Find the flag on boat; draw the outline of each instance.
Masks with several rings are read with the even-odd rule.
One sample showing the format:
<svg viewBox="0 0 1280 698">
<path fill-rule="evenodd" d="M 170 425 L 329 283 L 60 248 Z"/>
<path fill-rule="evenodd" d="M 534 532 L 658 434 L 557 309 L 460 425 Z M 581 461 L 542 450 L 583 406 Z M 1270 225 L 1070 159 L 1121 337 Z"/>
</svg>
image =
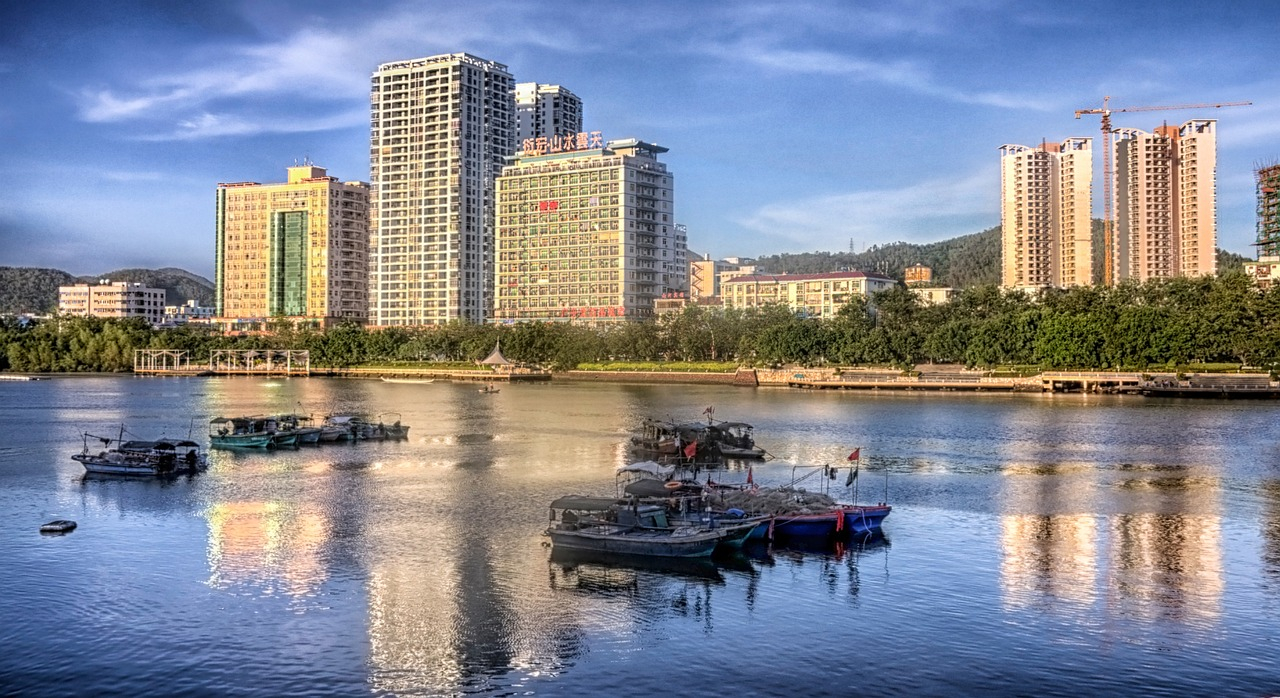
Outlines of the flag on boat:
<svg viewBox="0 0 1280 698">
<path fill-rule="evenodd" d="M 683 448 L 683 452 L 686 458 L 692 458 L 695 456 L 697 449 L 697 441 L 693 441 Z"/>
<path fill-rule="evenodd" d="M 860 460 L 860 447 L 854 450 L 848 457 L 848 461 L 856 461 Z"/>
<path fill-rule="evenodd" d="M 748 485 L 754 485 L 753 476 L 753 472 L 751 467 L 749 466 L 746 481 Z"/>
<path fill-rule="evenodd" d="M 855 468 L 851 470 L 847 478 L 845 485 L 846 487 L 852 485 L 858 476 L 858 466 L 855 466 Z"/>
</svg>

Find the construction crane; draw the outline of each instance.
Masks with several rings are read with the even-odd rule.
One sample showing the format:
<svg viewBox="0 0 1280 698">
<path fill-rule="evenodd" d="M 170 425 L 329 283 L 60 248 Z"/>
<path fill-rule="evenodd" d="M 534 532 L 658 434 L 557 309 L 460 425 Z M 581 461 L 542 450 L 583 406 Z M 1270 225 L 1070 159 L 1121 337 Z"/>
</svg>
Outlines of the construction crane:
<svg viewBox="0 0 1280 698">
<path fill-rule="evenodd" d="M 1102 109 L 1095 108 L 1076 110 L 1074 118 L 1078 119 L 1084 114 L 1097 114 L 1101 116 L 1101 126 L 1103 147 L 1104 189 L 1104 285 L 1114 285 L 1114 225 L 1113 196 L 1114 182 L 1113 178 L 1114 156 L 1111 146 L 1112 127 L 1110 118 L 1112 113 L 1215 108 L 1252 105 L 1249 101 L 1239 102 L 1130 107 L 1113 109 L 1109 107 L 1110 96 L 1104 96 Z"/>
</svg>

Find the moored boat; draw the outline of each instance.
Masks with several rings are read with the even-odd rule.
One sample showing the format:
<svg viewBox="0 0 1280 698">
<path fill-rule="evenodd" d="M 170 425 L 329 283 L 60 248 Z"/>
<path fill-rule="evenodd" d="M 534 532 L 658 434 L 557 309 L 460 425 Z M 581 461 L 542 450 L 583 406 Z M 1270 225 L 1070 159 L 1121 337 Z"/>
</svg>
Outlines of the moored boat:
<svg viewBox="0 0 1280 698">
<path fill-rule="evenodd" d="M 268 448 L 275 445 L 274 432 L 268 429 L 265 419 L 253 417 L 218 417 L 210 421 L 210 439 L 212 448 Z"/>
<path fill-rule="evenodd" d="M 193 473 L 207 468 L 207 459 L 197 443 L 187 440 L 123 440 L 124 429 L 121 430 L 120 438 L 93 436 L 85 432 L 83 451 L 70 457 L 82 464 L 87 472 L 97 474 L 136 476 L 160 476 Z M 104 448 L 95 452 L 89 448 L 90 438 L 102 442 Z"/>
<path fill-rule="evenodd" d="M 385 376 L 381 376 L 381 380 L 388 383 L 411 384 L 427 384 L 432 383 L 436 380 L 433 378 L 394 378 Z"/>
<path fill-rule="evenodd" d="M 605 498 L 566 496 L 551 502 L 553 522 L 546 531 L 552 541 L 553 549 L 575 550 L 602 553 L 664 557 L 706 557 L 711 555 L 723 536 L 722 531 L 691 525 L 671 525 L 667 520 L 665 507 L 635 502 L 627 503 Z"/>
</svg>

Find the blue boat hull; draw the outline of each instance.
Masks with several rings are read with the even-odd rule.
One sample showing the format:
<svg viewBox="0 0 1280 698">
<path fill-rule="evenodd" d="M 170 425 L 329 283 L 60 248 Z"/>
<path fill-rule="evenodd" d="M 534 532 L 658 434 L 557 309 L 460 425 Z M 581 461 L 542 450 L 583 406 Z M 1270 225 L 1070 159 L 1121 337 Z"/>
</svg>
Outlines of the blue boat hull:
<svg viewBox="0 0 1280 698">
<path fill-rule="evenodd" d="M 819 514 L 788 516 L 777 516 L 756 526 L 747 537 L 749 541 L 798 539 L 846 538 L 880 531 L 883 520 L 890 514 L 891 506 L 849 506 L 835 511 Z"/>
</svg>

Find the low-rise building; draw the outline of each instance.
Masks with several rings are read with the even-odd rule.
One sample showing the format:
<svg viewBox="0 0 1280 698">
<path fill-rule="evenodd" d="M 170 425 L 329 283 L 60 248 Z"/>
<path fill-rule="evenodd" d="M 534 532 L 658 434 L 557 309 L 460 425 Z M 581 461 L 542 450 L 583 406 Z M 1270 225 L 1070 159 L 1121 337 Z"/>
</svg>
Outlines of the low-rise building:
<svg viewBox="0 0 1280 698">
<path fill-rule="evenodd" d="M 911 288 L 911 291 L 924 303 L 930 305 L 939 305 L 948 303 L 959 295 L 959 289 L 948 287 L 917 287 Z"/>
<path fill-rule="evenodd" d="M 171 306 L 165 306 L 163 321 L 165 325 L 181 325 L 189 322 L 210 323 L 215 316 L 217 308 L 211 307 L 199 306 L 196 300 L 192 299 L 181 305 Z"/>
<path fill-rule="evenodd" d="M 931 268 L 922 264 L 915 264 L 905 268 L 904 273 L 905 285 L 912 286 L 919 284 L 926 284 L 932 282 L 933 273 Z"/>
<path fill-rule="evenodd" d="M 143 317 L 152 325 L 161 324 L 164 314 L 166 290 L 147 287 L 140 283 L 122 282 L 112 282 L 108 279 L 102 279 L 98 285 L 80 284 L 59 287 L 59 312 L 68 315 L 114 318 Z"/>
<path fill-rule="evenodd" d="M 722 281 L 721 288 L 725 306 L 732 308 L 752 308 L 777 303 L 786 305 L 795 311 L 810 317 L 831 318 L 845 305 L 857 297 L 868 297 L 877 292 L 893 288 L 897 282 L 889 277 L 873 273 L 851 271 L 811 274 L 772 275 L 766 274 L 749 274 Z"/>
</svg>

